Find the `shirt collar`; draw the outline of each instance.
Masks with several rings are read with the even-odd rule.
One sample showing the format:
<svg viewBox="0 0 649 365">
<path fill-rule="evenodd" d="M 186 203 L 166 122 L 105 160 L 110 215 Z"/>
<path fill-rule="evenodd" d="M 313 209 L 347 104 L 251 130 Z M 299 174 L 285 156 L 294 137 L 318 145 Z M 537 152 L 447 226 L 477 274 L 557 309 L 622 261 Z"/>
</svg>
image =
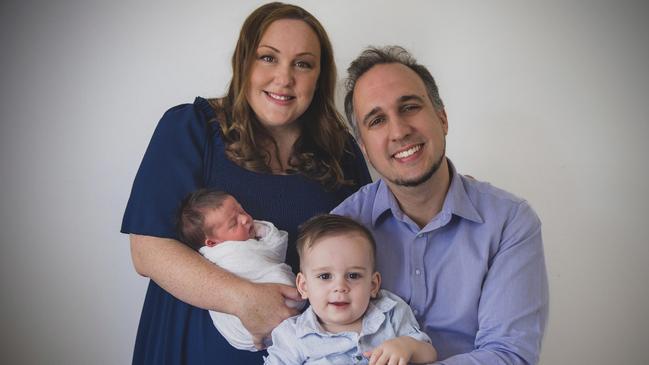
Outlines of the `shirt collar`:
<svg viewBox="0 0 649 365">
<path fill-rule="evenodd" d="M 383 290 L 381 290 L 379 295 L 376 300 L 371 300 L 363 317 L 362 327 L 360 336 L 365 335 L 372 334 L 378 331 L 385 318 L 385 313 L 390 311 L 397 305 L 396 301 L 383 294 Z M 335 336 L 340 334 L 333 334 L 326 332 L 318 321 L 311 305 L 303 314 L 296 319 L 296 336 L 300 338 L 314 333 L 323 336 Z"/>
<path fill-rule="evenodd" d="M 451 160 L 447 158 L 448 164 L 450 169 L 451 181 L 442 209 L 440 213 L 453 214 L 478 223 L 483 223 L 484 221 L 478 212 L 467 193 L 463 181 L 466 178 L 458 174 Z M 399 206 L 393 194 L 383 179 L 381 177 L 375 198 L 372 211 L 372 224 L 376 225 L 379 218 L 380 218 L 389 211 L 398 219 L 403 221 L 405 215 Z"/>
</svg>

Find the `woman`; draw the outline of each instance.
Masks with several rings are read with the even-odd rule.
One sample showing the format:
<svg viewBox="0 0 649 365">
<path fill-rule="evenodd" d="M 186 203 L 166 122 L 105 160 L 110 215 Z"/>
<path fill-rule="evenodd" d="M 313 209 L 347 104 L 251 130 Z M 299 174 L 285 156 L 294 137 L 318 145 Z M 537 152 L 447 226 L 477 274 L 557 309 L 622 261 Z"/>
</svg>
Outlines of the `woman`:
<svg viewBox="0 0 649 365">
<path fill-rule="evenodd" d="M 176 240 L 174 227 L 175 211 L 183 196 L 199 187 L 214 187 L 231 193 L 250 214 L 258 219 L 270 221 L 289 233 L 288 263 L 296 270 L 298 262 L 294 244 L 298 225 L 315 214 L 327 212 L 370 180 L 363 158 L 337 113 L 333 101 L 336 73 L 331 46 L 324 29 L 312 15 L 299 7 L 273 2 L 259 7 L 245 21 L 232 59 L 233 75 L 227 96 L 209 101 L 198 97 L 194 103 L 171 108 L 159 122 L 139 169 L 124 217 L 122 232 L 130 233 L 132 258 L 137 272 L 151 278 L 142 313 L 132 363 L 243 364 L 261 363 L 264 352 L 237 351 L 228 344 L 216 330 L 206 309 L 235 314 L 255 337 L 259 346 L 272 329 L 284 319 L 297 313 L 285 305 L 285 298 L 300 300 L 295 288 L 278 284 L 254 284 L 230 274 L 205 260 L 197 253 Z"/>
</svg>

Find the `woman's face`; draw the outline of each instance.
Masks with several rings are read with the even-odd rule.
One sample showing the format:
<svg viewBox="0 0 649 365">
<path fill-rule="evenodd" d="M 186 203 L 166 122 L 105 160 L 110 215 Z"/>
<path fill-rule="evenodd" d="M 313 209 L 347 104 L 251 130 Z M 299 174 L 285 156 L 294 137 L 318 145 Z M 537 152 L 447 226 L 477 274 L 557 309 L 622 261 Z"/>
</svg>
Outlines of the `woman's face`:
<svg viewBox="0 0 649 365">
<path fill-rule="evenodd" d="M 320 71 L 320 44 L 316 34 L 304 21 L 291 19 L 282 19 L 272 22 L 260 40 L 250 72 L 250 82 L 247 89 L 247 100 L 261 124 L 272 132 L 294 127 L 294 123 L 307 109 L 312 101 Z"/>
</svg>

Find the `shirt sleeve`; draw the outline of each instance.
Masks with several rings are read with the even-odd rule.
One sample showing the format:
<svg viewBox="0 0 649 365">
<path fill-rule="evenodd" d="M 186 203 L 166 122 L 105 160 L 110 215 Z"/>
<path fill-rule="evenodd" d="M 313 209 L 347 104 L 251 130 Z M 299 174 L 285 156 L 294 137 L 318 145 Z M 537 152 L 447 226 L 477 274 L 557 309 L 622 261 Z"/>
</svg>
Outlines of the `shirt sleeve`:
<svg viewBox="0 0 649 365">
<path fill-rule="evenodd" d="M 499 250 L 492 259 L 483 287 L 478 310 L 479 328 L 476 335 L 475 351 L 450 357 L 435 364 L 456 365 L 536 364 L 539 359 L 540 348 L 548 313 L 548 287 L 541 232 L 541 224 L 537 216 L 526 202 L 521 202 L 511 215 L 504 229 Z"/>
<path fill-rule="evenodd" d="M 180 202 L 185 195 L 203 185 L 203 159 L 206 146 L 206 122 L 192 104 L 184 104 L 168 110 L 159 122 L 151 139 L 135 178 L 122 222 L 121 232 L 177 239 L 175 224 L 177 211 Z"/>
<path fill-rule="evenodd" d="M 299 349 L 298 342 L 299 340 L 296 334 L 296 327 L 290 318 L 281 323 L 281 324 L 272 331 L 272 345 L 267 350 L 268 356 L 264 358 L 264 365 L 302 365 L 305 360 L 306 360 Z"/>
</svg>

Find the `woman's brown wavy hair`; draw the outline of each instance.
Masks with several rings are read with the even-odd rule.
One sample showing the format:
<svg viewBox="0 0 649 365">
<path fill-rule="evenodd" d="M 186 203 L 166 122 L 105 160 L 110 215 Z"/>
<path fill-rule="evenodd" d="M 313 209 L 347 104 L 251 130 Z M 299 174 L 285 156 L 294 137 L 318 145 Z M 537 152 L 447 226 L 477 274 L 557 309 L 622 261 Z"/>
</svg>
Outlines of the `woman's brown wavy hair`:
<svg viewBox="0 0 649 365">
<path fill-rule="evenodd" d="M 319 39 L 321 50 L 321 67 L 312 102 L 303 115 L 298 118 L 302 128 L 301 134 L 294 144 L 289 163 L 289 173 L 297 172 L 317 181 L 330 191 L 351 182 L 345 180 L 340 163 L 344 153 L 349 153 L 350 148 L 346 145 L 348 138 L 348 130 L 334 104 L 334 96 L 337 73 L 331 43 L 323 27 L 315 17 L 305 10 L 297 6 L 274 2 L 258 7 L 244 22 L 232 59 L 233 74 L 226 97 L 219 99 L 210 99 L 211 105 L 216 109 L 219 123 L 226 146 L 227 157 L 239 165 L 249 170 L 260 172 L 270 172 L 270 154 L 261 146 L 267 146 L 270 142 L 277 149 L 277 143 L 257 119 L 246 98 L 252 64 L 256 58 L 258 45 L 263 34 L 270 24 L 279 19 L 293 19 L 302 20 L 311 27 Z"/>
</svg>

